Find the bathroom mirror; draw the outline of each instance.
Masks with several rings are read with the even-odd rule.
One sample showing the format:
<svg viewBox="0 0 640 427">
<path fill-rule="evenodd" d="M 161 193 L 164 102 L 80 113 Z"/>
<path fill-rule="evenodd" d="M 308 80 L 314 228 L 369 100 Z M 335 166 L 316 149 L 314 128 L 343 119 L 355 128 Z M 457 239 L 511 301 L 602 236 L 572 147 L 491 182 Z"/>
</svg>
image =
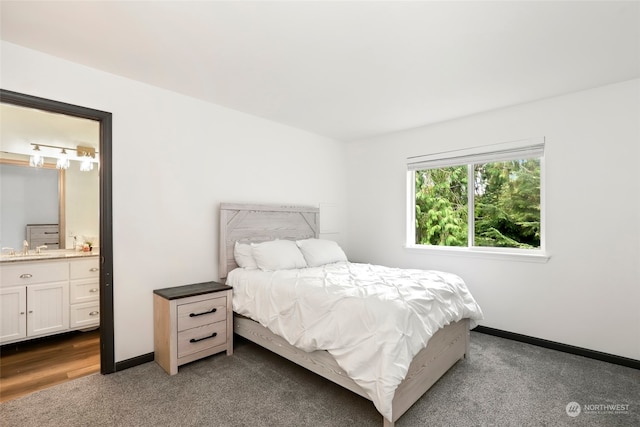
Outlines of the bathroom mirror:
<svg viewBox="0 0 640 427">
<path fill-rule="evenodd" d="M 65 177 L 64 170 L 58 170 L 54 163 L 46 163 L 40 168 L 30 167 L 28 157 L 11 153 L 0 152 L 0 236 L 2 247 L 13 249 L 17 251 L 22 248 L 22 243 L 26 238 L 26 224 L 59 224 L 58 248 L 66 248 L 64 228 L 65 224 L 64 199 Z"/>
<path fill-rule="evenodd" d="M 95 240 L 99 234 L 100 218 L 98 153 L 93 160 L 91 171 L 79 171 L 82 158 L 78 157 L 77 146 L 90 147 L 97 151 L 99 143 L 99 122 L 40 110 L 2 103 L 0 107 L 0 167 L 2 172 L 0 198 L 1 213 L 0 218 L 0 238 L 2 247 L 9 247 L 19 250 L 25 237 L 27 224 L 59 224 L 59 248 L 73 249 L 76 243 L 83 243 L 86 239 Z M 42 167 L 30 167 L 29 160 L 36 145 L 46 160 Z M 69 160 L 69 169 L 56 169 L 56 161 L 62 154 L 64 148 Z M 76 242 L 75 235 L 81 240 Z"/>
</svg>

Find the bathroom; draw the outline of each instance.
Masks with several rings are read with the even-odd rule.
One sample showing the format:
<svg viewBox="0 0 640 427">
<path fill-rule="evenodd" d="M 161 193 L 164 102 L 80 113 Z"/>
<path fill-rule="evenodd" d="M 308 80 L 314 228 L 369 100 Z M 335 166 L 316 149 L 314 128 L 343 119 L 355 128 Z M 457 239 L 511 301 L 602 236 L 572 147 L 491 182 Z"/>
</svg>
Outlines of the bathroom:
<svg viewBox="0 0 640 427">
<path fill-rule="evenodd" d="M 0 335 L 3 357 L 17 349 L 28 348 L 31 343 L 65 339 L 81 331 L 96 330 L 99 324 L 98 264 L 100 215 L 99 174 L 99 122 L 3 103 L 0 107 L 0 243 L 2 247 L 0 262 L 4 282 L 11 269 L 24 268 L 36 271 L 59 271 L 62 265 L 66 270 L 68 286 L 59 288 L 64 295 L 65 303 L 58 327 L 52 329 L 32 330 L 29 324 L 32 309 L 27 301 L 26 331 L 20 335 L 13 335 L 11 323 L 3 316 Z M 2 301 L 19 298 L 10 294 L 20 288 L 18 282 L 15 286 L 2 284 Z M 59 277 L 51 276 L 51 281 L 61 282 Z M 35 155 L 40 155 L 43 161 L 40 165 Z M 50 290 L 47 298 L 56 294 L 54 290 Z M 3 371 L 2 382 L 7 382 Z M 84 274 L 77 269 L 87 270 Z M 94 344 L 99 349 L 99 341 Z"/>
</svg>

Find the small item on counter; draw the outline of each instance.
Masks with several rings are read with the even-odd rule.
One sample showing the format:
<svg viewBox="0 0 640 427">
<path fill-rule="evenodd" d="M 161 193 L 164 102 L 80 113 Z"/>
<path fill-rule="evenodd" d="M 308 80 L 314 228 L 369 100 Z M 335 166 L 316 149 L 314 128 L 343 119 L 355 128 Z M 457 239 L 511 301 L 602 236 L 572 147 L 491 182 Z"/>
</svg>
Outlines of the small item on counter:
<svg viewBox="0 0 640 427">
<path fill-rule="evenodd" d="M 88 252 L 92 251 L 92 247 L 93 245 L 92 241 L 85 241 L 83 245 L 83 250 L 84 252 Z"/>
</svg>

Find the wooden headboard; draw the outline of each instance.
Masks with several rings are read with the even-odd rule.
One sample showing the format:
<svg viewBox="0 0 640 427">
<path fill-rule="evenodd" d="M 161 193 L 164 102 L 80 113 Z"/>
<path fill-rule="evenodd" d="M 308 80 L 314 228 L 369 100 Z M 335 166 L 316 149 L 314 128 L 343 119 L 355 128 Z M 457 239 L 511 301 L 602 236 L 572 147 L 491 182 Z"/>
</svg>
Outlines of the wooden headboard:
<svg viewBox="0 0 640 427">
<path fill-rule="evenodd" d="M 237 267 L 234 257 L 234 245 L 236 241 L 255 242 L 260 242 L 278 239 L 296 240 L 315 237 L 319 237 L 319 208 L 306 206 L 268 205 L 221 203 L 220 208 L 219 272 L 220 279 L 226 278 L 228 272 Z"/>
</svg>

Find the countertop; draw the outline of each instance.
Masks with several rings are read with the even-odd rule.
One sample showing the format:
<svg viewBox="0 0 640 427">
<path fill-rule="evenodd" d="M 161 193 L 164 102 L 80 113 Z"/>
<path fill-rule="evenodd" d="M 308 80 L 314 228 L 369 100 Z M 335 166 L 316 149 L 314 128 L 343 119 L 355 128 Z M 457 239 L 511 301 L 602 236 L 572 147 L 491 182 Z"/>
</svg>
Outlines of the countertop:
<svg viewBox="0 0 640 427">
<path fill-rule="evenodd" d="M 99 251 L 95 247 L 92 251 L 86 252 L 78 251 L 71 249 L 42 250 L 40 254 L 36 254 L 31 251 L 26 255 L 19 253 L 12 255 L 4 254 L 0 255 L 0 263 L 10 263 L 32 261 L 50 261 L 50 260 L 92 257 L 99 256 Z"/>
</svg>

